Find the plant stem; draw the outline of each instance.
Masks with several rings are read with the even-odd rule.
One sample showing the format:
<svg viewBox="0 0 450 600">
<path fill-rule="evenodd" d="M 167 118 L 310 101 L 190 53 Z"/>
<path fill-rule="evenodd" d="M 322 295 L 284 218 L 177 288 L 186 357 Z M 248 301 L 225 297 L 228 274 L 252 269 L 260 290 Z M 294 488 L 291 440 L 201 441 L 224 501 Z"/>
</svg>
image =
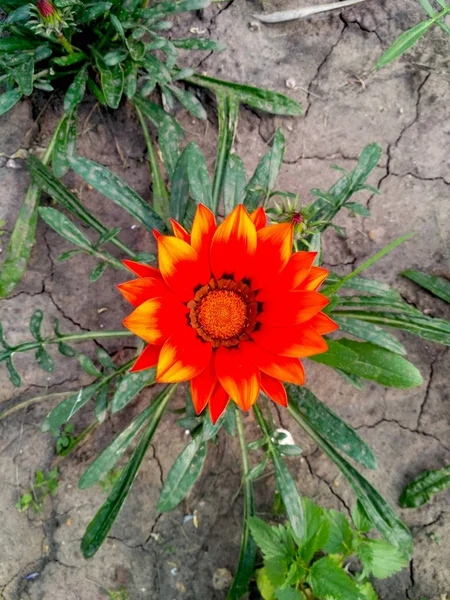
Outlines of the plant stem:
<svg viewBox="0 0 450 600">
<path fill-rule="evenodd" d="M 60 34 L 57 34 L 57 38 L 68 54 L 73 54 L 74 50 L 71 44 L 70 43 L 62 33 L 58 33 Z"/>
<path fill-rule="evenodd" d="M 0 422 L 4 419 L 18 411 L 28 407 L 28 406 L 53 398 L 57 399 L 67 397 L 73 394 L 73 390 L 65 392 L 53 393 L 41 396 L 34 397 L 19 403 L 8 409 L 0 413 Z"/>
<path fill-rule="evenodd" d="M 98 339 L 116 337 L 120 337 L 133 336 L 134 334 L 129 331 L 123 330 L 107 330 L 105 331 L 101 330 L 99 331 L 92 331 L 81 333 L 76 333 L 64 334 L 57 337 L 45 339 L 45 340 L 33 342 L 26 342 L 10 348 L 11 353 L 24 352 L 38 348 L 44 345 L 57 344 L 61 342 L 65 342 L 84 341 L 92 339 Z"/>
<path fill-rule="evenodd" d="M 250 534 L 248 519 L 255 514 L 253 491 L 253 485 L 252 481 L 248 476 L 250 469 L 250 465 L 241 411 L 235 408 L 236 422 L 237 431 L 240 445 L 242 470 L 242 482 L 244 493 L 243 527 L 241 539 L 241 546 L 238 565 L 236 570 L 236 574 L 231 587 L 227 596 L 227 600 L 236 600 L 244 595 L 248 590 L 248 583 L 253 574 L 254 566 L 256 558 L 257 548 L 255 543 Z"/>
</svg>

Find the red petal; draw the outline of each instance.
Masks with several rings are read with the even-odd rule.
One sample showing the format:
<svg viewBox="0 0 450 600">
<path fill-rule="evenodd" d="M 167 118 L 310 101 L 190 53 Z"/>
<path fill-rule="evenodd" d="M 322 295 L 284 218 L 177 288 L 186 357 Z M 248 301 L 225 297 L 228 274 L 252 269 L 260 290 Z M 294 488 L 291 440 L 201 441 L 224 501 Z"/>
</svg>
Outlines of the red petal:
<svg viewBox="0 0 450 600">
<path fill-rule="evenodd" d="M 316 267 L 312 267 L 309 274 L 304 281 L 300 284 L 299 289 L 304 290 L 316 291 L 328 275 L 328 270 L 322 268 Z"/>
<path fill-rule="evenodd" d="M 256 229 L 243 205 L 238 205 L 222 223 L 217 229 L 212 240 L 210 257 L 211 267 L 214 275 L 218 280 L 224 275 L 234 276 L 236 281 L 240 280 L 247 276 L 251 266 L 256 251 L 257 241 Z"/>
<path fill-rule="evenodd" d="M 206 367 L 211 359 L 212 351 L 212 347 L 210 343 L 202 341 L 191 327 L 185 326 L 180 328 L 167 339 L 162 348 L 159 359 L 156 378 L 158 382 L 171 383 L 188 380 L 192 379 L 201 373 Z"/>
<path fill-rule="evenodd" d="M 338 329 L 339 325 L 333 321 L 330 317 L 320 311 L 319 313 L 312 318 L 307 324 L 320 334 L 322 335 L 330 333 Z"/>
<path fill-rule="evenodd" d="M 328 349 L 326 342 L 314 329 L 306 324 L 297 325 L 292 327 L 272 327 L 265 324 L 262 324 L 259 330 L 253 332 L 252 337 L 255 342 L 270 352 L 284 356 L 298 358 L 310 356 L 324 352 Z"/>
<path fill-rule="evenodd" d="M 302 291 L 294 291 L 284 294 L 282 294 L 278 297 L 262 303 L 261 311 L 258 316 L 258 320 L 267 324 L 278 327 L 296 325 L 308 321 L 329 303 L 328 298 L 316 292 Z"/>
<path fill-rule="evenodd" d="M 298 385 L 303 385 L 305 380 L 305 375 L 303 366 L 298 358 L 286 357 L 273 354 L 265 350 L 256 343 L 251 342 L 244 344 L 248 346 L 247 351 L 248 355 L 257 367 L 264 373 L 274 378 L 290 383 Z"/>
<path fill-rule="evenodd" d="M 150 277 L 141 277 L 141 278 L 120 284 L 117 287 L 127 301 L 136 307 L 148 300 L 154 297 L 163 297 L 167 296 L 175 299 L 176 297 L 167 285 L 162 279 Z"/>
<path fill-rule="evenodd" d="M 161 350 L 161 346 L 147 345 L 143 351 L 139 356 L 133 366 L 130 370 L 130 372 L 135 372 L 140 371 L 151 368 L 156 366 L 158 362 L 159 356 Z"/>
<path fill-rule="evenodd" d="M 287 406 L 287 396 L 286 391 L 283 385 L 279 380 L 262 373 L 261 376 L 261 387 L 263 392 L 272 400 L 278 404 L 285 407 Z"/>
<path fill-rule="evenodd" d="M 209 401 L 209 408 L 211 419 L 214 425 L 225 410 L 228 404 L 230 396 L 218 382 Z"/>
<path fill-rule="evenodd" d="M 176 294 L 178 294 L 185 302 L 193 297 L 195 288 L 206 284 L 211 278 L 210 271 L 206 263 L 199 260 L 199 255 L 189 244 L 177 238 L 170 236 L 161 236 L 157 239 L 158 247 L 158 254 L 160 270 L 165 281 Z"/>
<path fill-rule="evenodd" d="M 260 289 L 280 273 L 287 264 L 292 252 L 293 226 L 289 223 L 281 223 L 260 229 L 257 233 L 257 247 L 251 279 L 251 286 L 253 290 Z"/>
<path fill-rule="evenodd" d="M 148 265 L 129 260 L 122 260 L 123 264 L 132 272 L 139 277 L 150 277 L 162 279 L 162 276 L 160 270 Z"/>
<path fill-rule="evenodd" d="M 170 220 L 172 227 L 173 232 L 175 237 L 184 241 L 190 245 L 191 237 L 190 235 L 185 228 L 176 221 L 175 220 L 171 218 Z"/>
<path fill-rule="evenodd" d="M 255 225 L 255 227 L 257 231 L 261 229 L 266 226 L 267 222 L 267 218 L 264 210 L 261 206 L 249 215 L 251 220 Z"/>
<path fill-rule="evenodd" d="M 215 218 L 213 213 L 208 208 L 201 204 L 199 204 L 195 215 L 192 227 L 191 242 L 192 246 L 202 258 L 204 254 L 209 260 L 210 247 L 214 234 L 217 229 Z"/>
<path fill-rule="evenodd" d="M 306 279 L 310 272 L 312 264 L 315 258 L 317 253 L 313 252 L 295 252 L 290 258 L 286 266 L 278 276 L 267 282 L 267 286 L 260 290 L 258 294 L 258 300 L 263 301 L 279 295 L 284 291 L 290 291 L 295 289 Z"/>
<path fill-rule="evenodd" d="M 151 344 L 162 344 L 175 328 L 181 326 L 186 327 L 186 314 L 188 310 L 180 301 L 170 301 L 165 297 L 158 297 L 147 300 L 136 308 L 123 322 L 124 326 L 135 334 Z"/>
<path fill-rule="evenodd" d="M 190 383 L 192 401 L 197 414 L 200 414 L 204 409 L 208 402 L 209 402 L 218 381 L 215 371 L 214 364 L 214 360 L 212 359 L 201 373 L 192 379 Z"/>
<path fill-rule="evenodd" d="M 258 368 L 250 361 L 241 347 L 230 349 L 222 346 L 215 352 L 215 369 L 220 383 L 235 403 L 239 405 L 245 411 L 249 410 L 257 399 L 260 389 L 260 373 Z"/>
</svg>

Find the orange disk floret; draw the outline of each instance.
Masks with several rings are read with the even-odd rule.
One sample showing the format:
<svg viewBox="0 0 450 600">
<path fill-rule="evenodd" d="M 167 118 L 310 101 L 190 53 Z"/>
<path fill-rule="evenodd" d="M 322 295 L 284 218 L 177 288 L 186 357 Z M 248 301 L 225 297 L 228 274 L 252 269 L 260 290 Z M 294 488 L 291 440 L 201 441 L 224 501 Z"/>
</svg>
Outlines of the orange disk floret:
<svg viewBox="0 0 450 600">
<path fill-rule="evenodd" d="M 190 233 L 171 219 L 174 236 L 165 236 L 155 232 L 158 247 L 159 269 L 124 260 L 124 264 L 139 278 L 120 285 L 119 289 L 136 309 L 124 322 L 125 326 L 148 343 L 133 367 L 134 372 L 157 366 L 157 380 L 161 382 L 190 381 L 193 402 L 198 415 L 208 404 L 213 423 L 224 412 L 230 398 L 244 410 L 248 410 L 256 400 L 261 390 L 274 401 L 284 406 L 288 403 L 283 382 L 303 385 L 305 372 L 299 359 L 326 351 L 328 346 L 322 336 L 335 330 L 337 326 L 322 310 L 329 300 L 317 290 L 328 274 L 325 269 L 313 266 L 315 252 L 292 252 L 293 227 L 288 223 L 266 226 L 267 218 L 262 207 L 249 215 L 243 205 L 239 205 L 218 226 L 212 211 L 199 204 Z"/>
</svg>

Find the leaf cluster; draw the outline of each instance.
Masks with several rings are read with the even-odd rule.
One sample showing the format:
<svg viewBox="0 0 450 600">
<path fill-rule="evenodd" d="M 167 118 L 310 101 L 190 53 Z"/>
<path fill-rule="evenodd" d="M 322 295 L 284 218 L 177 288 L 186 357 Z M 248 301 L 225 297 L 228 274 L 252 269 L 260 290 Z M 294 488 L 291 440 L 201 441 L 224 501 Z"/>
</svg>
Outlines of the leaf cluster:
<svg viewBox="0 0 450 600">
<path fill-rule="evenodd" d="M 250 519 L 250 531 L 263 556 L 264 566 L 256 571 L 256 581 L 263 600 L 374 600 L 378 597 L 368 578 L 372 576 L 381 579 L 389 577 L 406 566 L 408 561 L 397 548 L 387 542 L 366 537 L 372 525 L 361 505 L 357 503 L 352 515 L 352 523 L 340 512 L 319 507 L 309 499 L 303 497 L 302 502 L 306 526 L 302 537 L 296 536 L 290 525 L 271 526 L 256 516 Z"/>
<path fill-rule="evenodd" d="M 34 480 L 29 490 L 24 494 L 20 498 L 15 507 L 21 512 L 25 512 L 31 509 L 38 514 L 42 511 L 44 499 L 49 495 L 54 495 L 58 487 L 58 469 L 55 468 L 45 473 L 41 470 L 36 471 Z"/>
</svg>

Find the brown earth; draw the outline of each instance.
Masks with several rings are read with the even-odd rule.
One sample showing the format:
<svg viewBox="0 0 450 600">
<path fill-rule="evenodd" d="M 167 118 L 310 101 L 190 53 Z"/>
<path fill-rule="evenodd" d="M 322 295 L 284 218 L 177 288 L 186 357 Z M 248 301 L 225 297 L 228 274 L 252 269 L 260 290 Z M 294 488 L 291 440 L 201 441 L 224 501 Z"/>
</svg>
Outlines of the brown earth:
<svg viewBox="0 0 450 600">
<path fill-rule="evenodd" d="M 400 234 L 416 230 L 417 235 L 371 269 L 370 275 L 396 285 L 406 299 L 432 315 L 450 318 L 448 306 L 397 275 L 406 268 L 449 273 L 450 205 L 450 163 L 449 44 L 440 30 L 432 31 L 405 58 L 374 74 L 370 70 L 384 48 L 424 16 L 415 0 L 370 0 L 361 6 L 321 18 L 266 27 L 255 26 L 252 13 L 264 10 L 259 2 L 236 0 L 210 8 L 202 15 L 181 16 L 176 27 L 185 34 L 196 31 L 227 42 L 229 51 L 215 55 L 197 55 L 192 63 L 206 73 L 287 92 L 304 104 L 305 117 L 294 119 L 275 118 L 242 108 L 235 148 L 251 171 L 266 149 L 277 125 L 284 129 L 288 146 L 279 184 L 310 201 L 309 189 L 329 186 L 337 176 L 328 166 L 334 162 L 351 169 L 362 147 L 375 140 L 383 147 L 383 160 L 370 179 L 382 195 L 359 199 L 371 208 L 372 218 L 339 216 L 339 223 L 347 228 L 348 239 L 326 234 L 325 266 L 345 274 Z M 84 561 L 78 545 L 87 524 L 106 497 L 99 487 L 79 492 L 76 482 L 89 463 L 148 399 L 150 390 L 130 410 L 110 418 L 77 452 L 61 463 L 58 494 L 46 500 L 41 515 L 19 513 L 13 506 L 30 483 L 36 469 L 49 469 L 55 458 L 53 437 L 39 433 L 40 422 L 56 400 L 33 406 L 0 422 L 0 598 L 6 600 L 102 600 L 108 591 L 126 587 L 129 600 L 220 600 L 227 592 L 213 589 L 213 575 L 218 568 L 236 569 L 242 515 L 238 450 L 235 440 L 222 436 L 217 446 L 211 445 L 204 474 L 190 496 L 171 514 L 158 515 L 155 508 L 162 482 L 187 439 L 171 415 L 164 420 L 119 519 L 97 557 Z M 363 474 L 395 505 L 403 486 L 424 469 L 443 467 L 450 459 L 449 377 L 450 355 L 444 347 L 407 335 L 399 335 L 426 381 L 420 389 L 391 391 L 370 383 L 359 393 L 332 373 L 307 363 L 308 384 L 315 393 L 357 429 L 372 446 L 379 460 L 379 470 Z M 76 256 L 68 262 L 58 263 L 57 257 L 70 246 L 40 222 L 29 270 L 11 298 L 1 301 L 1 320 L 10 342 L 29 339 L 28 322 L 35 308 L 44 309 L 48 333 L 54 316 L 60 318 L 63 331 L 118 328 L 128 309 L 114 288 L 125 276 L 109 270 L 97 284 L 87 283 L 94 261 Z M 416 549 L 409 568 L 377 586 L 382 600 L 440 599 L 450 593 L 450 492 L 445 492 L 420 509 L 397 511 L 413 531 Z M 150 197 L 144 141 L 130 107 L 125 105 L 113 115 L 86 102 L 81 105 L 79 154 L 101 162 L 126 179 L 145 199 Z M 281 414 L 284 423 L 304 450 L 303 458 L 288 460 L 301 492 L 325 506 L 347 511 L 355 502 L 350 490 L 329 461 Z M 0 122 L 0 152 L 9 157 L 21 148 L 44 147 L 62 109 L 62 96 L 55 95 L 44 113 L 45 98 L 22 102 Z M 0 372 L 0 400 L 5 407 L 34 396 L 78 388 L 90 380 L 71 360 L 55 356 L 58 366 L 51 376 L 38 369 L 31 355 L 16 361 L 25 383 L 21 391 L 12 387 L 3 368 Z M 110 202 L 71 176 L 66 181 L 104 223 L 122 228 L 123 240 L 144 252 L 153 248 L 150 236 Z M 5 249 L 29 181 L 21 159 L 0 159 L 0 218 L 6 221 L 1 247 Z M 199 142 L 211 163 L 215 154 L 216 116 L 211 104 L 207 123 L 200 123 L 180 111 L 179 116 L 190 137 Z M 258 510 L 268 513 L 275 483 L 269 476 L 257 484 Z M 78 432 L 94 418 L 88 408 L 75 421 Z M 264 4 L 266 11 L 297 4 L 280 0 Z M 112 353 L 125 347 L 120 340 L 102 344 Z M 245 418 L 250 438 L 257 433 L 251 414 Z M 198 528 L 182 519 L 197 512 Z M 97 346 L 92 342 L 85 349 L 93 353 Z"/>
</svg>

